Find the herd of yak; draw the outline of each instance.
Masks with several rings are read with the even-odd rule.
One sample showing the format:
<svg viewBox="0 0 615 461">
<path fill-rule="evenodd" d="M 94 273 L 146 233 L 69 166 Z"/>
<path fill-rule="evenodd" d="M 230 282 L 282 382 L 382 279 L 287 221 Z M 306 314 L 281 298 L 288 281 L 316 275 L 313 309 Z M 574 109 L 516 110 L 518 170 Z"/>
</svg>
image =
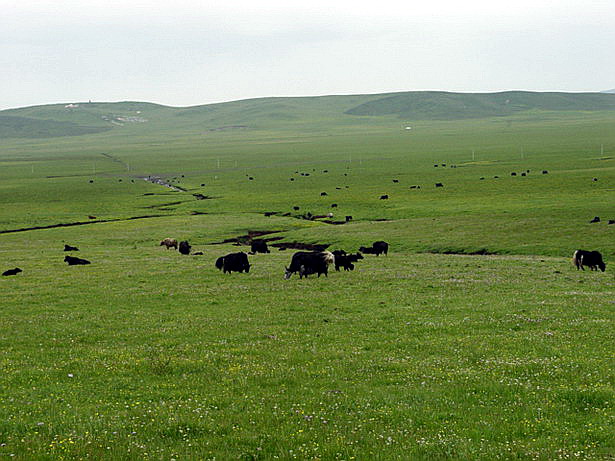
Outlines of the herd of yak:
<svg viewBox="0 0 615 461">
<path fill-rule="evenodd" d="M 346 271 L 354 270 L 354 264 L 364 258 L 362 254 L 388 255 L 389 243 L 382 241 L 373 242 L 371 247 L 360 247 L 358 252 L 354 254 L 348 254 L 345 250 L 325 251 L 299 251 L 293 255 L 289 266 L 285 268 L 284 278 L 288 279 L 296 273 L 302 278 L 312 274 L 328 276 L 328 267 L 333 264 L 337 272 L 342 268 Z M 251 267 L 246 252 L 229 253 L 217 259 L 214 266 L 225 273 L 240 272 L 248 273 Z M 600 270 L 604 272 L 606 267 L 600 252 L 596 251 L 575 250 L 572 261 L 578 270 L 584 270 L 584 266 L 593 271 Z M 168 249 L 173 248 L 185 255 L 190 255 L 191 245 L 186 241 L 179 242 L 175 239 L 166 238 L 160 244 Z M 264 240 L 252 240 L 250 254 L 263 253 L 270 253 L 267 244 Z M 92 263 L 88 260 L 68 255 L 63 260 L 69 265 L 88 265 Z M 24 272 L 20 267 L 4 271 L 1 276 L 11 276 Z M 65 245 L 64 251 L 80 251 L 77 247 Z M 193 255 L 202 255 L 202 252 L 194 252 Z"/>
<path fill-rule="evenodd" d="M 354 270 L 354 264 L 364 258 L 362 254 L 388 255 L 389 243 L 382 241 L 375 241 L 370 248 L 362 246 L 356 254 L 348 254 L 345 250 L 325 251 L 302 251 L 295 253 L 292 257 L 290 266 L 285 268 L 285 279 L 289 279 L 294 273 L 298 273 L 300 279 L 316 273 L 320 278 L 321 274 L 328 275 L 328 267 L 333 264 L 337 272 L 342 268 L 346 271 Z M 246 252 L 229 253 L 217 259 L 215 263 L 216 268 L 226 273 L 243 272 L 248 273 L 251 267 Z M 185 255 L 189 255 L 191 247 L 187 241 L 179 242 L 172 238 L 166 238 L 160 242 L 160 246 L 164 246 L 168 249 L 173 248 Z M 271 253 L 265 240 L 252 240 L 250 254 L 263 253 Z M 203 254 L 201 252 L 192 254 Z"/>
</svg>

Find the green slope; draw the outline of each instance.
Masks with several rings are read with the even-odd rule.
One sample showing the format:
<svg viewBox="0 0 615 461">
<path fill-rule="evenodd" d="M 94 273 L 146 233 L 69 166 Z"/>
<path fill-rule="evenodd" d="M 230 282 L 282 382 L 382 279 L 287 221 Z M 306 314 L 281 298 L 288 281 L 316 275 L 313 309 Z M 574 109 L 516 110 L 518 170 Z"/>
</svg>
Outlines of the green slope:
<svg viewBox="0 0 615 461">
<path fill-rule="evenodd" d="M 509 116 L 517 114 L 568 111 L 615 111 L 615 94 L 597 93 L 544 93 L 511 91 L 499 93 L 484 93 L 412 92 L 365 95 L 306 97 L 261 98 L 181 108 L 139 102 L 97 103 L 81 103 L 74 107 L 58 104 L 14 109 L 0 112 L 0 137 L 28 137 L 32 138 L 86 134 L 120 128 L 124 131 L 130 131 L 132 127 L 144 134 L 154 132 L 199 133 L 240 128 L 259 129 L 276 129 L 286 126 L 324 127 L 328 129 L 335 125 L 342 127 L 364 123 L 365 117 L 372 117 L 376 124 L 379 120 L 401 118 L 408 120 L 447 120 Z"/>
<path fill-rule="evenodd" d="M 415 120 L 479 118 L 512 115 L 519 112 L 532 110 L 555 111 L 592 111 L 615 110 L 615 95 L 592 93 L 539 93 L 516 91 L 498 93 L 470 94 L 439 92 L 413 92 L 390 95 L 361 104 L 346 111 L 349 115 L 372 116 L 394 115 Z"/>
</svg>

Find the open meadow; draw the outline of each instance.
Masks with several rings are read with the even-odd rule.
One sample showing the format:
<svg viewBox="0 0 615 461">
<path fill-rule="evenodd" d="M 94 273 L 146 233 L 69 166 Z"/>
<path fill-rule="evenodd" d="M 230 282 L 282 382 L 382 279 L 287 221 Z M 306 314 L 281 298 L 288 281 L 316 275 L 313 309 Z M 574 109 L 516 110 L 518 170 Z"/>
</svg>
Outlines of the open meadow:
<svg viewBox="0 0 615 461">
<path fill-rule="evenodd" d="M 82 104 L 78 107 L 44 106 L 0 112 L 0 270 L 20 267 L 24 273 L 0 278 L 0 459 L 339 459 L 615 459 L 615 236 L 615 200 L 615 95 L 558 96 L 512 92 L 496 96 L 410 94 L 305 98 L 273 98 L 180 109 L 142 103 Z M 250 274 L 222 274 L 213 264 L 219 256 L 251 248 L 232 244 L 256 232 L 273 244 L 318 244 L 353 252 L 380 239 L 390 243 L 388 256 L 365 255 L 352 272 L 329 270 L 328 277 L 282 279 L 294 249 L 250 256 Z M 577 271 L 570 262 L 576 248 L 601 251 L 607 271 Z M 186 256 L 158 245 L 165 236 L 188 241 L 201 255 Z M 66 266 L 64 244 L 80 247 L 74 255 L 92 261 L 89 266 Z"/>
</svg>

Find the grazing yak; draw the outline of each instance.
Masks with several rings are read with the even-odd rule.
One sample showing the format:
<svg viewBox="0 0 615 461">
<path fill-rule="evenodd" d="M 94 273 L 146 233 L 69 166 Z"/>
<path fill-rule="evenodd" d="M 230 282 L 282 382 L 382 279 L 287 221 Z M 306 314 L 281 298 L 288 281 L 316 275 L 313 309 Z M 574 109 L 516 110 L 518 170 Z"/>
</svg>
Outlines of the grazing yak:
<svg viewBox="0 0 615 461">
<path fill-rule="evenodd" d="M 16 275 L 21 272 L 23 272 L 22 269 L 18 268 L 13 268 L 15 269 L 9 269 L 2 273 L 2 276 L 9 276 Z"/>
<path fill-rule="evenodd" d="M 294 273 L 298 272 L 300 279 L 314 273 L 318 274 L 319 278 L 321 274 L 328 275 L 328 266 L 333 263 L 334 263 L 335 257 L 332 252 L 325 251 L 323 252 L 297 252 L 292 257 L 290 266 L 285 268 L 285 272 L 284 279 L 289 279 Z"/>
<path fill-rule="evenodd" d="M 601 217 L 596 216 L 588 223 L 597 223 L 601 221 L 600 218 Z"/>
<path fill-rule="evenodd" d="M 188 255 L 190 254 L 191 246 L 188 241 L 182 241 L 179 243 L 179 247 L 178 249 L 180 253 L 184 255 Z"/>
<path fill-rule="evenodd" d="M 253 240 L 251 243 L 251 249 L 250 254 L 263 253 L 270 253 L 270 251 L 268 248 L 267 242 L 264 240 Z"/>
<path fill-rule="evenodd" d="M 334 252 L 335 256 L 335 267 L 336 271 L 339 271 L 341 266 L 345 271 L 354 270 L 354 263 L 360 261 L 358 260 L 364 259 L 361 253 L 357 252 L 356 254 L 341 254 L 339 255 Z"/>
<path fill-rule="evenodd" d="M 160 242 L 160 246 L 166 246 L 167 249 L 171 248 L 178 249 L 178 243 L 176 239 L 172 238 L 166 238 Z"/>
<path fill-rule="evenodd" d="M 389 246 L 387 242 L 381 241 L 377 241 L 373 243 L 371 248 L 360 246 L 359 251 L 366 254 L 374 254 L 378 257 L 381 253 L 387 255 Z"/>
<path fill-rule="evenodd" d="M 242 272 L 249 273 L 250 266 L 247 254 L 243 252 L 239 252 L 237 253 L 232 253 L 222 257 L 218 258 L 215 264 L 216 268 L 223 271 L 223 273 Z"/>
<path fill-rule="evenodd" d="M 78 251 L 80 250 L 76 247 L 75 247 L 65 244 L 63 252 L 64 251 Z"/>
<path fill-rule="evenodd" d="M 70 266 L 75 265 L 87 265 L 91 264 L 91 262 L 85 259 L 74 257 L 68 255 L 64 257 L 64 261 Z"/>
<path fill-rule="evenodd" d="M 389 197 L 386 193 L 385 195 L 381 195 L 380 198 L 380 200 L 385 200 L 389 198 Z"/>
<path fill-rule="evenodd" d="M 435 183 L 435 187 L 437 188 L 440 187 L 444 187 L 443 183 Z"/>
<path fill-rule="evenodd" d="M 601 253 L 597 251 L 576 250 L 573 255 L 573 263 L 578 269 L 584 270 L 583 266 L 588 266 L 592 270 L 597 271 L 599 267 L 601 271 L 605 272 L 606 265 L 603 261 Z"/>
</svg>

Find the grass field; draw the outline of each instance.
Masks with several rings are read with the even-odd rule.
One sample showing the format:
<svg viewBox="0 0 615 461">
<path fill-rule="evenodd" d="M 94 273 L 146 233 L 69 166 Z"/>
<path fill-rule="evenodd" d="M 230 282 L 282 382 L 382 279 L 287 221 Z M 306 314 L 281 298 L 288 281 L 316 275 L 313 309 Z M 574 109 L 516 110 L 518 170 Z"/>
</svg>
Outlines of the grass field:
<svg viewBox="0 0 615 461">
<path fill-rule="evenodd" d="M 615 193 L 615 115 L 608 99 L 507 93 L 504 109 L 494 97 L 399 95 L 266 99 L 181 109 L 138 103 L 94 104 L 75 110 L 47 106 L 0 112 L 0 269 L 23 268 L 17 277 L 1 277 L 3 327 L 0 331 L 0 458 L 29 459 L 613 459 L 615 455 L 615 279 L 612 269 L 615 253 Z M 392 245 L 388 257 L 366 256 L 353 272 L 330 272 L 329 277 L 282 280 L 293 250 L 251 256 L 251 273 L 224 275 L 213 267 L 216 257 L 245 248 L 219 243 L 252 231 L 276 231 L 282 242 L 322 243 L 351 251 L 379 239 Z M 607 264 L 606 272 L 576 272 L 569 260 L 576 248 L 601 250 Z M 157 246 L 164 236 L 189 241 L 203 256 L 184 256 Z M 64 243 L 78 246 L 92 265 L 69 267 L 62 261 Z M 306 213 L 354 218 L 344 226 L 300 218 Z M 186 190 L 175 191 L 142 179 L 157 176 Z M 72 223 L 83 225 L 32 230 L 22 229 Z M 144 121 L 121 123 L 137 113 Z"/>
</svg>

